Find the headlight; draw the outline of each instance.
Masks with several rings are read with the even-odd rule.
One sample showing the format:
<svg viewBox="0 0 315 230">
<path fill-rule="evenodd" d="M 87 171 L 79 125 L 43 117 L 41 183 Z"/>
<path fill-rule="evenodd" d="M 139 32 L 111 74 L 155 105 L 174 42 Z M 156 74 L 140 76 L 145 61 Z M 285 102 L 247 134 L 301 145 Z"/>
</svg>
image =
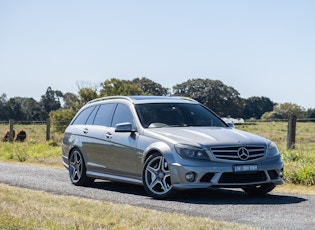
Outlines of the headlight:
<svg viewBox="0 0 315 230">
<path fill-rule="evenodd" d="M 209 160 L 209 157 L 207 153 L 201 148 L 200 148 L 193 146 L 180 144 L 176 144 L 175 147 L 176 150 L 179 155 L 184 158 L 188 158 L 204 160 Z"/>
<path fill-rule="evenodd" d="M 276 156 L 280 154 L 278 149 L 275 143 L 273 142 L 271 142 L 268 147 L 267 150 L 267 157 L 272 157 Z"/>
</svg>

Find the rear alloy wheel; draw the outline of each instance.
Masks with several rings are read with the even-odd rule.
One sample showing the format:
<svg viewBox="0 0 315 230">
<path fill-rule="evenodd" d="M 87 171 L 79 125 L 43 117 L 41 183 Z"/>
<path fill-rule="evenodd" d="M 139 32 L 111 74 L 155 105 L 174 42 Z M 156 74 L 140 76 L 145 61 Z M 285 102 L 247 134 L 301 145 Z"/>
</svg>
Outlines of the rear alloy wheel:
<svg viewBox="0 0 315 230">
<path fill-rule="evenodd" d="M 242 189 L 247 193 L 250 195 L 254 195 L 258 196 L 260 195 L 264 195 L 273 190 L 276 186 L 274 184 L 270 183 L 267 184 L 255 185 L 243 187 Z"/>
<path fill-rule="evenodd" d="M 71 181 L 74 185 L 83 186 L 90 186 L 94 181 L 94 179 L 86 176 L 86 168 L 83 156 L 79 149 L 75 149 L 70 153 L 69 162 L 69 173 Z"/>
<path fill-rule="evenodd" d="M 143 172 L 143 179 L 144 187 L 147 193 L 154 198 L 159 199 L 164 199 L 168 198 L 173 194 L 174 190 L 174 189 L 171 182 L 171 175 L 169 167 L 165 157 L 157 153 L 154 154 L 148 158 L 145 164 Z"/>
</svg>

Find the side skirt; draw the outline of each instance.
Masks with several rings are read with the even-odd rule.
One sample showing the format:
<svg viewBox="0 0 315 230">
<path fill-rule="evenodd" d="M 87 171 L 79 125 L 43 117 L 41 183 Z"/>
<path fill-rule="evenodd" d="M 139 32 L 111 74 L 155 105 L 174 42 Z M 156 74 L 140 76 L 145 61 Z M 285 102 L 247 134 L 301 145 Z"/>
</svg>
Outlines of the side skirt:
<svg viewBox="0 0 315 230">
<path fill-rule="evenodd" d="M 142 185 L 143 183 L 141 179 L 137 179 L 126 177 L 120 176 L 109 174 L 95 172 L 91 171 L 88 171 L 86 172 L 87 176 L 98 179 L 110 180 L 115 181 L 127 182 L 129 183 Z"/>
</svg>

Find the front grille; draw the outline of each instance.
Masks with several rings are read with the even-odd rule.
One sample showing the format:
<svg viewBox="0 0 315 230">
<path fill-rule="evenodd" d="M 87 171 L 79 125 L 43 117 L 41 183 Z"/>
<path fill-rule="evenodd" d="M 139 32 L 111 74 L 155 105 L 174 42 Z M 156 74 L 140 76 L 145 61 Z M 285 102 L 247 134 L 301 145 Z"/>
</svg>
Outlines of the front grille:
<svg viewBox="0 0 315 230">
<path fill-rule="evenodd" d="M 236 161 L 240 162 L 257 160 L 263 158 L 265 155 L 265 147 L 263 146 L 231 146 L 229 147 L 225 146 L 223 147 L 214 147 L 210 148 L 210 151 L 215 159 L 221 161 L 229 162 L 232 161 Z"/>
</svg>

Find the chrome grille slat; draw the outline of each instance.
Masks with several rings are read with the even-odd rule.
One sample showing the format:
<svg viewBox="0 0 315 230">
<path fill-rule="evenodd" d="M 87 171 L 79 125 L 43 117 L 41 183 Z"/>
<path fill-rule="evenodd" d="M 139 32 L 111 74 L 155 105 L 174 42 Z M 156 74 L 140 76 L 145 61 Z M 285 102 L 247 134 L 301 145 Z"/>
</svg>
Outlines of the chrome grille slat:
<svg viewBox="0 0 315 230">
<path fill-rule="evenodd" d="M 265 146 L 248 146 L 244 145 L 246 146 L 223 146 L 211 147 L 210 150 L 212 156 L 215 160 L 227 162 L 233 161 L 234 162 L 240 162 L 253 161 L 258 160 L 264 157 L 265 157 Z M 241 149 L 245 149 L 246 153 L 248 153 L 248 158 L 244 160 L 239 157 L 238 152 Z"/>
<path fill-rule="evenodd" d="M 222 158 L 233 158 L 238 159 L 238 156 L 226 156 L 222 155 L 222 156 L 219 157 Z"/>
</svg>

